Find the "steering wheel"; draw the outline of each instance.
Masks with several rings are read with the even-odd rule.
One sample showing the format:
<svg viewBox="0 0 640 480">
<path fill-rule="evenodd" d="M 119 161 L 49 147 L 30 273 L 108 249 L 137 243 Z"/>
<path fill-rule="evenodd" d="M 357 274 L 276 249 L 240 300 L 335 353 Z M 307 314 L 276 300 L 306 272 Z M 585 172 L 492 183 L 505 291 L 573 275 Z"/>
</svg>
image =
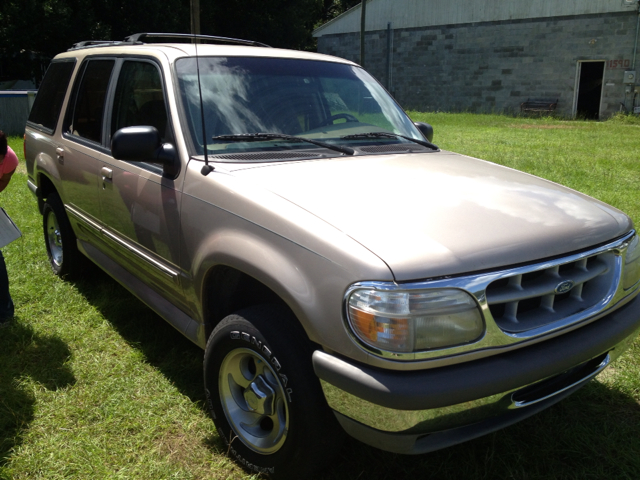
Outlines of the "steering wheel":
<svg viewBox="0 0 640 480">
<path fill-rule="evenodd" d="M 320 125 L 323 126 L 333 124 L 335 120 L 344 119 L 347 121 L 344 123 L 353 122 L 359 123 L 359 120 L 354 116 L 350 114 L 346 113 L 340 113 L 331 116 Z"/>
</svg>

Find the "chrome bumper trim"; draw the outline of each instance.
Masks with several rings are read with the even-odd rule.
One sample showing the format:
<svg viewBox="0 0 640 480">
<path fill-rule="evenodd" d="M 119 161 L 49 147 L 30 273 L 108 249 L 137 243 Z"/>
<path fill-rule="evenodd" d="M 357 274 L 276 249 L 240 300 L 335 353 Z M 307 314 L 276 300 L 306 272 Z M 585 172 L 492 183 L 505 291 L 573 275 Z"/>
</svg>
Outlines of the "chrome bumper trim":
<svg viewBox="0 0 640 480">
<path fill-rule="evenodd" d="M 535 363 L 540 354 L 546 360 L 549 348 L 557 353 L 557 339 L 552 340 L 544 348 L 502 361 L 497 354 L 495 362 L 480 364 L 476 362 L 426 370 L 422 374 L 387 371 L 356 366 L 346 361 L 320 351 L 314 353 L 314 368 L 320 379 L 326 400 L 334 411 L 359 424 L 378 431 L 400 435 L 421 435 L 463 427 L 514 411 L 537 410 L 539 405 L 549 405 L 588 382 L 622 354 L 633 342 L 640 331 L 640 319 L 637 314 L 638 300 L 603 319 L 598 326 L 590 325 L 567 342 L 580 349 L 584 342 L 584 335 L 592 336 L 595 344 L 583 346 L 590 352 L 586 357 L 573 356 L 576 362 L 565 364 L 562 370 L 536 378 L 529 370 L 514 365 L 510 372 L 495 369 L 501 366 L 525 361 L 549 372 L 543 361 Z M 466 388 L 463 395 L 459 393 L 460 388 Z M 503 375 L 507 376 L 508 383 L 504 383 Z M 510 386 L 499 390 L 499 385 Z M 489 369 L 485 376 L 482 369 Z"/>
<path fill-rule="evenodd" d="M 332 409 L 348 418 L 380 431 L 396 433 L 404 432 L 415 435 L 435 432 L 457 428 L 472 424 L 497 415 L 503 414 L 510 410 L 528 407 L 548 400 L 569 390 L 574 389 L 587 383 L 603 370 L 611 361 L 619 356 L 619 349 L 615 348 L 598 367 L 596 371 L 590 373 L 579 380 L 563 387 L 546 396 L 527 402 L 517 402 L 512 399 L 516 394 L 531 385 L 524 385 L 519 388 L 472 401 L 446 407 L 424 410 L 399 410 L 380 406 L 352 395 L 322 380 L 321 384 L 328 403 Z"/>
<path fill-rule="evenodd" d="M 516 408 L 523 408 L 546 400 L 556 396 L 581 384 L 587 383 L 590 380 L 596 376 L 606 368 L 611 362 L 611 354 L 607 354 L 605 358 L 600 363 L 593 372 L 582 378 L 566 386 L 551 393 L 529 401 L 519 401 L 515 400 L 516 393 L 511 395 L 512 403 L 509 408 L 515 409 Z"/>
</svg>

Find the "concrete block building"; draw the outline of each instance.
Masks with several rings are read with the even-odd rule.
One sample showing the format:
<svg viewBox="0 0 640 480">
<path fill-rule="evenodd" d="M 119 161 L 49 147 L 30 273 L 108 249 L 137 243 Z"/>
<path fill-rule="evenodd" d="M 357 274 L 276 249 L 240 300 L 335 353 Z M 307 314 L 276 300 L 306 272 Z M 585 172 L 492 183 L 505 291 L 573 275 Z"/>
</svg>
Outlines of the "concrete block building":
<svg viewBox="0 0 640 480">
<path fill-rule="evenodd" d="M 639 0 L 367 0 L 365 12 L 365 67 L 384 84 L 405 108 L 429 111 L 516 112 L 527 99 L 558 99 L 556 113 L 568 117 L 605 118 L 621 110 L 632 111 L 640 102 L 640 78 L 636 79 L 639 18 Z M 360 62 L 361 4 L 313 31 L 318 43 L 318 51 Z"/>
</svg>

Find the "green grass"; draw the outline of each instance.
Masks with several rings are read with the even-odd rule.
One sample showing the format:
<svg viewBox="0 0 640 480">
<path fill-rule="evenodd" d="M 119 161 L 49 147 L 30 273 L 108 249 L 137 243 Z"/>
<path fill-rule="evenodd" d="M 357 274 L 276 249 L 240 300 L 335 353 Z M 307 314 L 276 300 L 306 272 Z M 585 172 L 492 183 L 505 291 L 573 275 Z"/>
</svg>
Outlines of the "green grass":
<svg viewBox="0 0 640 480">
<path fill-rule="evenodd" d="M 202 389 L 202 352 L 109 278 L 97 270 L 85 280 L 65 283 L 52 274 L 47 263 L 36 202 L 27 188 L 23 163 L 6 191 L 0 194 L 0 203 L 20 226 L 24 237 L 3 249 L 8 264 L 12 295 L 17 307 L 14 325 L 0 331 L 0 479 L 150 479 L 251 478 L 229 460 L 205 410 Z M 519 424 L 466 443 L 426 455 L 410 457 L 381 452 L 350 440 L 323 476 L 333 479 L 376 479 L 399 478 L 546 479 L 550 478 L 637 479 L 640 475 L 640 340 L 602 376 L 559 404 Z M 640 124 L 626 118 L 599 123 L 467 114 L 411 113 L 414 120 L 427 121 L 435 127 L 435 144 L 447 149 L 517 168 L 575 188 L 624 210 L 639 222 L 640 162 Z M 21 155 L 21 140 L 12 138 L 11 145 Z"/>
</svg>

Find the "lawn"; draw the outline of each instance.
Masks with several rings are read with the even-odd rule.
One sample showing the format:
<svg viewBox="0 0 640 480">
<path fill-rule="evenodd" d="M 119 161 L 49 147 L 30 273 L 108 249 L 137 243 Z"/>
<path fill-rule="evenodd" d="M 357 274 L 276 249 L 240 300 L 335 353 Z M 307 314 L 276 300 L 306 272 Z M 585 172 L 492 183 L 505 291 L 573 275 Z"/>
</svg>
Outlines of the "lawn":
<svg viewBox="0 0 640 480">
<path fill-rule="evenodd" d="M 80 281 L 62 281 L 53 275 L 46 260 L 41 223 L 35 200 L 26 186 L 26 172 L 22 163 L 7 190 L 0 194 L 0 203 L 22 229 L 23 238 L 2 249 L 7 261 L 17 318 L 11 328 L 0 330 L 0 479 L 157 479 L 252 478 L 229 460 L 203 405 L 201 351 L 98 269 Z M 577 478 L 584 479 L 640 479 L 640 340 L 636 341 L 630 350 L 600 377 L 558 405 L 519 424 L 466 443 L 426 455 L 409 457 L 382 452 L 349 440 L 322 478 L 341 479 L 433 478 L 438 479 L 514 478 L 519 479 Z M 434 140 L 441 148 L 475 156 L 532 173 L 584 192 L 624 210 L 636 221 L 640 221 L 640 123 L 621 119 L 598 123 L 483 115 L 410 112 L 414 120 L 432 122 L 435 132 Z M 9 143 L 21 157 L 22 140 L 15 138 Z"/>
</svg>

